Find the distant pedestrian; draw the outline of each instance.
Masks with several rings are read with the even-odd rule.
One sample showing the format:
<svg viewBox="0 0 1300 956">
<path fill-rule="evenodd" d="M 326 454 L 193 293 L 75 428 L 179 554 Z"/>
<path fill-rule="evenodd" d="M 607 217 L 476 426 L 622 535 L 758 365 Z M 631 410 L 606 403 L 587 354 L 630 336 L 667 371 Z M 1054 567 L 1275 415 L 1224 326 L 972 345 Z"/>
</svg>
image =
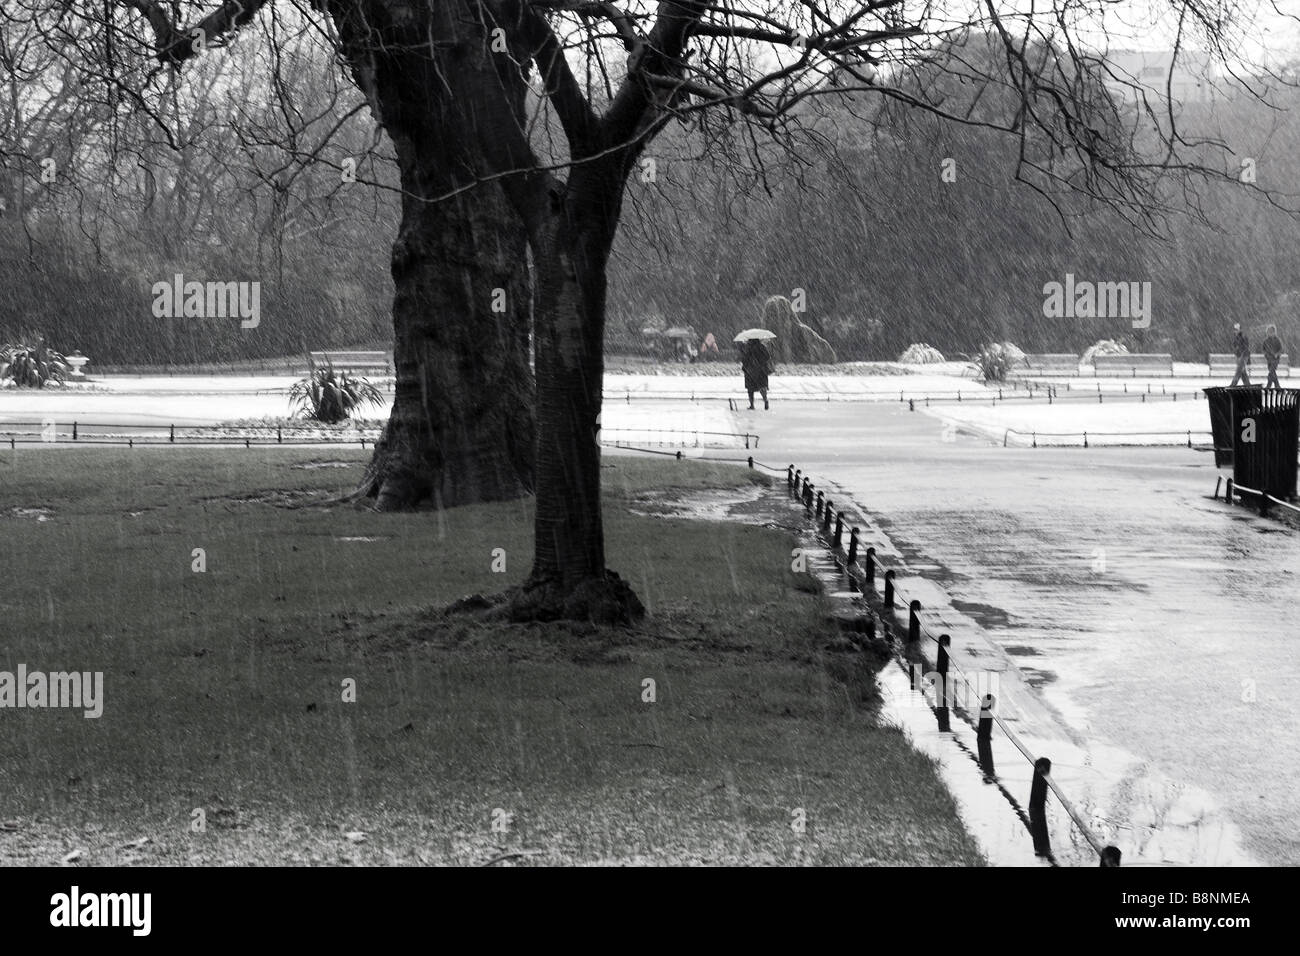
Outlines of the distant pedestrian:
<svg viewBox="0 0 1300 956">
<path fill-rule="evenodd" d="M 749 400 L 749 409 L 754 410 L 754 392 L 759 392 L 763 398 L 765 411 L 769 409 L 768 392 L 769 375 L 773 372 L 771 356 L 763 343 L 756 339 L 750 339 L 743 342 L 740 350 L 742 369 Z"/>
<path fill-rule="evenodd" d="M 707 333 L 700 347 L 700 356 L 707 361 L 712 361 L 720 358 L 720 351 L 714 333 Z"/>
<path fill-rule="evenodd" d="M 1277 369 L 1283 350 L 1283 345 L 1276 333 L 1276 326 L 1271 324 L 1267 328 L 1267 335 L 1263 342 L 1263 352 L 1268 368 L 1267 379 L 1265 387 L 1282 389 L 1277 376 Z"/>
<path fill-rule="evenodd" d="M 1242 330 L 1240 324 L 1238 323 L 1233 326 L 1235 334 L 1233 343 L 1233 347 L 1236 359 L 1236 371 L 1230 387 L 1238 385 L 1239 382 L 1247 387 L 1251 385 L 1248 369 L 1250 362 L 1250 347 L 1249 340 Z"/>
</svg>

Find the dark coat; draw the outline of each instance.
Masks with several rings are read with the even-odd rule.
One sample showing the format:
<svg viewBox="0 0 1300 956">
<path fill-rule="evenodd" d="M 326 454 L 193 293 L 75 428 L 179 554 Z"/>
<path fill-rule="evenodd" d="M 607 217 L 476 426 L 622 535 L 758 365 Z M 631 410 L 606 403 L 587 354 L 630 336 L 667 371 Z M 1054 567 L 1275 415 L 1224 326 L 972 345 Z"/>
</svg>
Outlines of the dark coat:
<svg viewBox="0 0 1300 956">
<path fill-rule="evenodd" d="M 771 358 L 765 346 L 757 340 L 749 340 L 742 345 L 741 354 L 741 363 L 747 391 L 753 391 L 764 390 L 768 388 L 768 379 L 773 370 Z"/>
<path fill-rule="evenodd" d="M 1249 340 L 1243 332 L 1237 332 L 1234 338 L 1233 346 L 1235 356 L 1240 360 L 1245 359 L 1245 364 L 1249 364 L 1250 352 Z"/>
<path fill-rule="evenodd" d="M 1280 357 L 1283 351 L 1283 345 L 1279 338 L 1275 335 L 1269 335 L 1264 341 L 1262 345 L 1264 354 L 1267 361 L 1271 364 L 1276 364 Z"/>
</svg>

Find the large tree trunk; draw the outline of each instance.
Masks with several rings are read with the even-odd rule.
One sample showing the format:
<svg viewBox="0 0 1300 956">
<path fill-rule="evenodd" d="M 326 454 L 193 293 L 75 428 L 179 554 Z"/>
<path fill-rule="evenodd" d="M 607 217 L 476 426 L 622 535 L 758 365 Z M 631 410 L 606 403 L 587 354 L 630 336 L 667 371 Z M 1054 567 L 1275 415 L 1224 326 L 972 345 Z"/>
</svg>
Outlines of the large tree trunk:
<svg viewBox="0 0 1300 956">
<path fill-rule="evenodd" d="M 497 187 L 487 186 L 448 200 L 429 204 L 409 197 L 404 201 L 403 222 L 393 253 L 396 394 L 393 410 L 365 477 L 363 492 L 374 497 L 379 510 L 408 509 L 428 500 L 438 508 L 521 497 L 533 490 L 533 400 L 527 341 L 531 294 L 526 269 L 526 245 L 522 229 Z M 399 151 L 405 182 L 421 179 L 419 158 Z"/>
<path fill-rule="evenodd" d="M 327 0 L 355 78 L 396 147 L 403 191 L 403 218 L 393 255 L 396 392 L 394 408 L 359 492 L 373 496 L 380 510 L 407 509 L 427 500 L 440 507 L 520 497 L 532 490 L 533 407 L 527 341 L 531 296 L 528 279 L 526 229 L 496 181 L 477 184 L 483 125 L 524 122 L 524 82 L 517 78 L 513 97 L 505 97 L 474 6 L 466 0 L 436 4 L 412 0 Z"/>
<path fill-rule="evenodd" d="M 608 189 L 584 188 L 601 184 L 599 164 L 595 170 L 573 171 L 566 197 L 557 197 L 553 213 L 534 245 L 536 269 L 537 496 L 534 565 L 530 578 L 511 601 L 511 615 L 517 619 L 563 619 L 627 624 L 643 617 L 645 609 L 627 584 L 606 567 L 601 500 L 601 457 L 598 435 L 602 398 L 607 263 L 617 215 Z"/>
</svg>

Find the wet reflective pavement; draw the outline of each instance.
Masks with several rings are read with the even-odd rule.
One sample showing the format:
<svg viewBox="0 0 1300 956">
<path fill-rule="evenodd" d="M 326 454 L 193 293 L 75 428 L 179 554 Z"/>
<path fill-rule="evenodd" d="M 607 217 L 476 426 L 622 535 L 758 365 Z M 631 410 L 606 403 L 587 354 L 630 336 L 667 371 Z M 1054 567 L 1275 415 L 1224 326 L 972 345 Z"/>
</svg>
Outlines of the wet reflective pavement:
<svg viewBox="0 0 1300 956">
<path fill-rule="evenodd" d="M 1292 783 L 1300 774 L 1300 705 L 1291 690 L 1300 676 L 1295 650 L 1300 540 L 1281 526 L 1209 499 L 1218 474 L 1209 455 L 1185 449 L 1016 449 L 949 433 L 935 419 L 902 407 L 862 404 L 811 408 L 788 404 L 767 413 L 736 413 L 737 428 L 762 434 L 762 460 L 782 467 L 791 461 L 808 472 L 864 530 L 864 543 L 877 546 L 883 567 L 895 567 L 903 597 L 921 599 L 927 628 L 952 633 L 954 657 L 966 670 L 997 673 L 1008 718 L 1034 754 L 1052 757 L 1054 777 L 1100 838 L 1121 848 L 1125 864 L 1300 864 L 1300 841 L 1292 830 L 1300 805 Z M 953 734 L 940 734 L 927 708 L 894 707 L 923 750 L 960 755 Z M 1051 796 L 1054 849 L 1063 862 L 1096 863 Z M 997 768 L 1015 799 L 1027 800 L 1031 769 L 1009 745 Z M 899 700 L 909 689 L 904 676 L 884 680 Z M 1015 854 L 992 839 L 995 863 Z M 961 763 L 951 756 L 950 779 Z M 985 787 L 973 765 L 969 777 Z"/>
</svg>

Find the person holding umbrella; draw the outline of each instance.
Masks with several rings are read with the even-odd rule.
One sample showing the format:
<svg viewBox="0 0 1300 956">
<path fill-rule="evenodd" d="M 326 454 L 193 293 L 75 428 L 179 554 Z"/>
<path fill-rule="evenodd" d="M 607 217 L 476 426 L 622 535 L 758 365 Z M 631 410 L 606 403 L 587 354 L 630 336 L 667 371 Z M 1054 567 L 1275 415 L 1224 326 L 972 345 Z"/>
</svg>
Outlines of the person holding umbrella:
<svg viewBox="0 0 1300 956">
<path fill-rule="evenodd" d="M 772 359 L 762 340 L 775 338 L 775 334 L 765 329 L 750 329 L 739 334 L 734 341 L 740 343 L 740 354 L 745 386 L 749 400 L 749 409 L 754 410 L 754 392 L 759 392 L 763 398 L 765 410 L 770 410 L 768 395 L 769 376 L 773 370 Z"/>
</svg>

